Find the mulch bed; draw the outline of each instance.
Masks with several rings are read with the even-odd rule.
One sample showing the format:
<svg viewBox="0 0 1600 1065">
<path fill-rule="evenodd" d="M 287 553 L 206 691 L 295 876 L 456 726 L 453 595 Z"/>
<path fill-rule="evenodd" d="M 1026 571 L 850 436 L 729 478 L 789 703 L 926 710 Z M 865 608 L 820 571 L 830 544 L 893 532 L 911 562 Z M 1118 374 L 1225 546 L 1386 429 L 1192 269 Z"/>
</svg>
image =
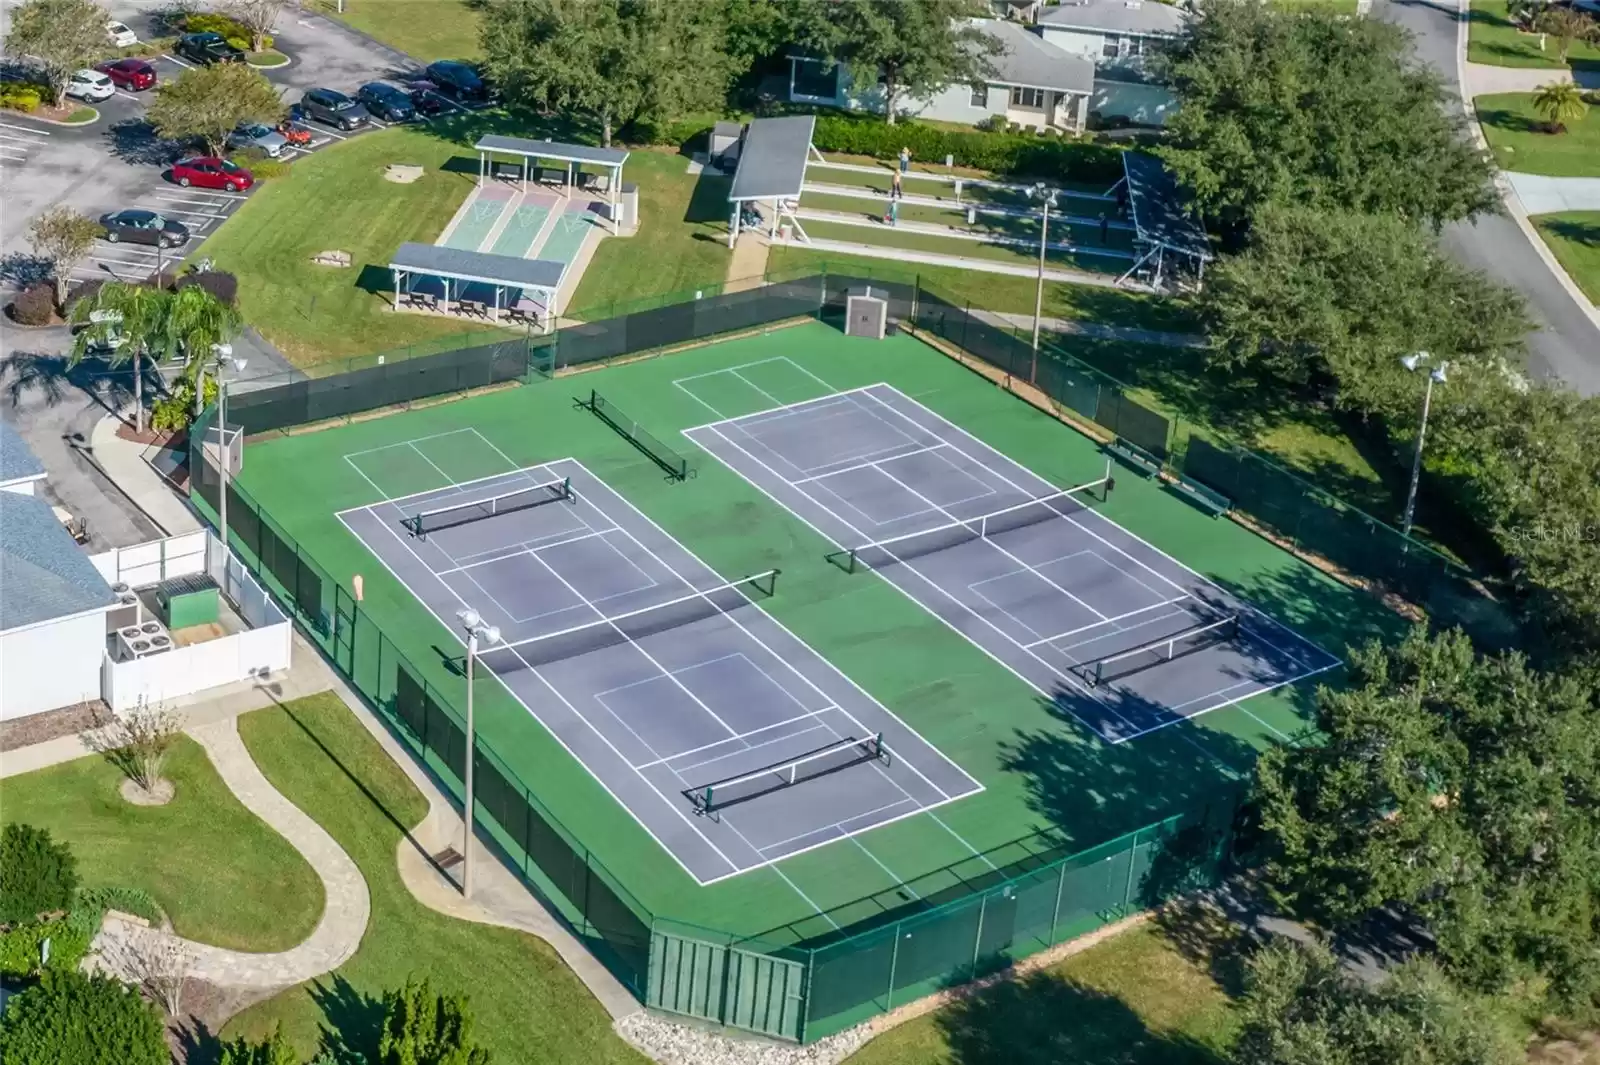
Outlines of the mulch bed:
<svg viewBox="0 0 1600 1065">
<path fill-rule="evenodd" d="M 100 699 L 0 723 L 0 753 L 76 734 L 109 721 L 112 715 L 108 706 Z"/>
</svg>

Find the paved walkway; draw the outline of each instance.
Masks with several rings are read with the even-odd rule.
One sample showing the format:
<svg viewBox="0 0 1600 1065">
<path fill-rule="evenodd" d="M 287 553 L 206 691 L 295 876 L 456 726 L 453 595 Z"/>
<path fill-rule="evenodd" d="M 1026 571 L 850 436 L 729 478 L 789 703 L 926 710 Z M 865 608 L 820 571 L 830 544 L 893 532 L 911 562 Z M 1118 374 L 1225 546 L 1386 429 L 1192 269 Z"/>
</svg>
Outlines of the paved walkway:
<svg viewBox="0 0 1600 1065">
<path fill-rule="evenodd" d="M 1573 80 L 1572 70 L 1565 68 L 1514 68 L 1467 62 L 1464 66 L 1464 73 L 1466 94 L 1472 97 L 1496 93 L 1532 92 L 1551 82 L 1567 82 Z"/>
<path fill-rule="evenodd" d="M 1199 347 L 1204 345 L 1206 339 L 1201 335 L 1160 331 L 1051 317 L 1045 317 L 1040 320 L 1041 331 L 1059 334 L 1081 336 L 1098 340 L 1109 340 L 1172 347 Z M 977 311 L 975 317 L 1006 328 L 1032 329 L 1033 317 L 1026 314 Z"/>
<path fill-rule="evenodd" d="M 795 239 L 779 242 L 798 249 L 824 253 L 831 252 L 860 257 L 881 259 L 904 263 L 913 263 L 1016 276 L 1037 277 L 1037 267 L 1017 265 L 999 261 L 969 258 L 881 245 L 813 238 L 809 243 Z M 1131 282 L 1118 286 L 1116 276 L 1053 268 L 1045 269 L 1045 280 L 1105 288 L 1116 288 L 1128 291 L 1149 291 L 1148 287 Z"/>
<path fill-rule="evenodd" d="M 1600 211 L 1600 178 L 1576 177 L 1556 177 L 1510 172 L 1505 172 L 1505 176 L 1528 214 L 1535 215 L 1569 211 Z"/>
<path fill-rule="evenodd" d="M 723 291 L 729 293 L 762 287 L 769 255 L 770 246 L 764 234 L 745 230 L 737 239 L 730 258 Z"/>
<path fill-rule="evenodd" d="M 121 438 L 116 432 L 121 423 L 117 417 L 108 415 L 93 427 L 90 446 L 99 465 L 133 503 L 170 536 L 199 529 L 200 522 L 173 490 L 143 458 L 147 445 Z"/>
<path fill-rule="evenodd" d="M 237 731 L 234 717 L 191 728 L 188 733 L 202 745 L 225 784 L 238 800 L 284 838 L 306 859 L 323 883 L 325 902 L 322 916 L 309 938 L 285 952 L 260 954 L 228 950 L 176 937 L 170 932 L 115 918 L 108 918 L 94 945 L 100 967 L 131 983 L 140 984 L 148 978 L 149 960 L 168 952 L 175 943 L 187 963 L 187 975 L 221 987 L 269 990 L 301 983 L 336 969 L 356 951 L 369 920 L 370 902 L 366 883 L 352 860 L 325 830 L 275 789 L 256 766 Z"/>
</svg>

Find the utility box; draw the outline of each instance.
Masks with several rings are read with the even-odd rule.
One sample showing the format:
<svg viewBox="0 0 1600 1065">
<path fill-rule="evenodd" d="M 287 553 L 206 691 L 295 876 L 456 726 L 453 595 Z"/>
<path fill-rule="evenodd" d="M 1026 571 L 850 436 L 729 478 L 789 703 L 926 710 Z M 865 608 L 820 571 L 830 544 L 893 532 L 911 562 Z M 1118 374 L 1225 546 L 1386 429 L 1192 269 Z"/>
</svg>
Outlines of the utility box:
<svg viewBox="0 0 1600 1065">
<path fill-rule="evenodd" d="M 160 583 L 156 590 L 157 607 L 168 629 L 173 631 L 192 626 L 215 623 L 219 617 L 218 584 L 209 576 L 201 573 L 171 578 Z"/>
<path fill-rule="evenodd" d="M 859 293 L 850 293 L 847 297 L 847 310 L 845 332 L 847 336 L 867 337 L 880 340 L 885 338 L 888 321 L 888 300 L 873 295 L 870 287 Z"/>
</svg>

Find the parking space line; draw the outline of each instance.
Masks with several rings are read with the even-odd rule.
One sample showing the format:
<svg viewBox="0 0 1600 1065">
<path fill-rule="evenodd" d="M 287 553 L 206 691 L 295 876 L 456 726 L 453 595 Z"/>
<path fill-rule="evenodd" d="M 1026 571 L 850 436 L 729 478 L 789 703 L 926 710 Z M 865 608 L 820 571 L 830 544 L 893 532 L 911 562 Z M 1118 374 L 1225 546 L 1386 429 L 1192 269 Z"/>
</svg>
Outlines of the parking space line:
<svg viewBox="0 0 1600 1065">
<path fill-rule="evenodd" d="M 155 57 L 168 60 L 186 69 L 194 69 L 193 65 L 177 58 L 176 56 L 169 54 L 163 54 Z"/>
</svg>

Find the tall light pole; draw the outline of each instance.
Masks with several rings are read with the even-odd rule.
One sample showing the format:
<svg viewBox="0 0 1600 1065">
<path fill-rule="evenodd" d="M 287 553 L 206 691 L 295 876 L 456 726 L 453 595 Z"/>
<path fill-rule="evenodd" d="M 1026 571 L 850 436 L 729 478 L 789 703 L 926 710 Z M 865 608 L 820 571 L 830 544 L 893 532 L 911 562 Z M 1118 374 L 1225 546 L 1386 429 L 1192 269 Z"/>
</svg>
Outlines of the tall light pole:
<svg viewBox="0 0 1600 1065">
<path fill-rule="evenodd" d="M 1048 229 L 1050 209 L 1055 203 L 1057 193 L 1041 181 L 1026 190 L 1029 197 L 1041 199 L 1043 208 L 1035 309 L 1032 332 L 1032 366 L 1030 374 L 1030 383 L 1037 381 L 1037 364 L 1041 323 L 1043 290 L 1045 278 L 1046 253 L 1048 244 Z"/>
<path fill-rule="evenodd" d="M 1405 538 L 1410 539 L 1413 523 L 1415 504 L 1418 491 L 1423 450 L 1431 404 L 1431 393 L 1435 384 L 1444 384 L 1447 380 L 1447 362 L 1440 361 L 1430 371 L 1427 378 L 1407 500 L 1405 508 L 1402 533 Z M 1427 366 L 1431 357 L 1426 351 L 1420 351 L 1401 358 L 1400 362 L 1407 371 L 1415 372 Z"/>
<path fill-rule="evenodd" d="M 501 641 L 501 634 L 497 627 L 485 624 L 479 614 L 470 607 L 457 612 L 457 617 L 467 634 L 467 654 L 466 671 L 467 691 L 466 746 L 464 777 L 464 797 L 461 892 L 464 898 L 470 898 L 472 893 L 472 840 L 473 832 L 475 739 L 474 686 L 475 660 L 479 651 L 479 640 L 491 647 Z"/>
<path fill-rule="evenodd" d="M 230 453 L 226 414 L 227 381 L 225 372 L 230 364 L 241 373 L 249 360 L 232 357 L 232 348 L 230 344 L 214 344 L 211 350 L 216 363 L 219 388 L 219 409 L 218 413 L 219 433 L 220 482 L 218 511 L 220 540 L 225 556 L 228 549 L 227 499 Z M 198 385 L 203 394 L 203 375 Z"/>
</svg>

